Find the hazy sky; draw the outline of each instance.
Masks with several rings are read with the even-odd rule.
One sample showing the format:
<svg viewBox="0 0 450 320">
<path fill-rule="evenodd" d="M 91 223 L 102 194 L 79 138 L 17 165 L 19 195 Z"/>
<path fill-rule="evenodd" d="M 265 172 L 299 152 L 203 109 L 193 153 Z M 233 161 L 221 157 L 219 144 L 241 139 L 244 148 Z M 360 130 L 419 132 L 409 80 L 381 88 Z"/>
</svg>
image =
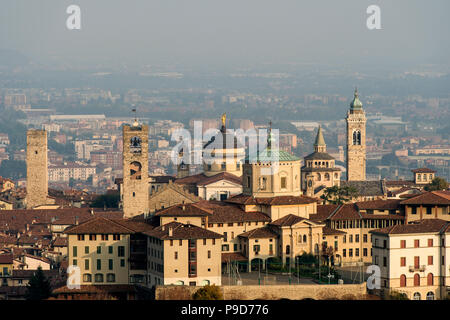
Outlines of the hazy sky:
<svg viewBox="0 0 450 320">
<path fill-rule="evenodd" d="M 0 0 L 0 49 L 15 49 L 36 60 L 48 62 L 55 58 L 57 62 L 74 63 L 100 63 L 151 64 L 164 62 L 205 64 L 209 65 L 259 63 L 287 63 L 376 64 L 450 64 L 450 0 L 384 0 L 307 0 L 69 0 Z M 81 6 L 81 31 L 71 31 L 66 28 L 66 9 L 71 3 Z M 366 26 L 366 8 L 372 4 L 380 5 L 382 30 L 368 30 Z"/>
</svg>

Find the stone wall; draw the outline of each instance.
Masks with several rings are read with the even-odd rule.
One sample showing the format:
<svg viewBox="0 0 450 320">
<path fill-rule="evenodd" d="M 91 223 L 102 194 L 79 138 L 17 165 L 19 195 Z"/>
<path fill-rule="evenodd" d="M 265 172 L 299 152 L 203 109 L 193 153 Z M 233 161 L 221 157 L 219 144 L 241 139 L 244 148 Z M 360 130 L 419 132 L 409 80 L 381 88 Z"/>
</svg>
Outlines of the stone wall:
<svg viewBox="0 0 450 320">
<path fill-rule="evenodd" d="M 26 205 L 28 209 L 38 205 L 47 204 L 48 186 L 47 147 L 47 133 L 43 130 L 29 130 L 27 133 L 27 186 Z"/>
<path fill-rule="evenodd" d="M 367 292 L 366 287 L 366 283 L 360 284 L 326 285 L 291 285 L 245 286 L 220 286 L 225 300 L 256 300 L 254 299 L 271 300 L 287 299 L 294 300 L 310 299 L 319 300 L 331 300 L 338 299 L 343 300 L 364 299 Z M 173 300 L 171 299 L 185 300 L 189 299 L 195 291 L 201 287 L 179 286 L 157 286 L 155 294 L 156 300 Z"/>
</svg>

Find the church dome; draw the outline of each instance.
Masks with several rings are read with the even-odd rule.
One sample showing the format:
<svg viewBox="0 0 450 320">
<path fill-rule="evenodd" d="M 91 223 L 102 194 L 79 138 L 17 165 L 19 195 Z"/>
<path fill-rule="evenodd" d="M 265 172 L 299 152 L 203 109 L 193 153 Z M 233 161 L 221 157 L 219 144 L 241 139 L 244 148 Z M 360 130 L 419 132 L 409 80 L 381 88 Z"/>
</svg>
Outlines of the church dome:
<svg viewBox="0 0 450 320">
<path fill-rule="evenodd" d="M 359 99 L 358 93 L 357 89 L 355 89 L 354 98 L 350 104 L 350 108 L 353 109 L 361 109 L 363 107 L 362 103 Z"/>
</svg>

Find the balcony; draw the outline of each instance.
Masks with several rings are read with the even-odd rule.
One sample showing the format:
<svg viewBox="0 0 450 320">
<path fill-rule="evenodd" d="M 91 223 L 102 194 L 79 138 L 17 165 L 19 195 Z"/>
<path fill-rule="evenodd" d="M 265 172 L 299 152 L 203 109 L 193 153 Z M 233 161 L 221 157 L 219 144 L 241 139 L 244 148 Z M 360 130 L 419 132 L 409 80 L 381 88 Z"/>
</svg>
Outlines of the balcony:
<svg viewBox="0 0 450 320">
<path fill-rule="evenodd" d="M 409 266 L 409 272 L 423 272 L 425 271 L 425 267 L 427 266 L 424 265 L 420 265 L 422 266 Z"/>
</svg>

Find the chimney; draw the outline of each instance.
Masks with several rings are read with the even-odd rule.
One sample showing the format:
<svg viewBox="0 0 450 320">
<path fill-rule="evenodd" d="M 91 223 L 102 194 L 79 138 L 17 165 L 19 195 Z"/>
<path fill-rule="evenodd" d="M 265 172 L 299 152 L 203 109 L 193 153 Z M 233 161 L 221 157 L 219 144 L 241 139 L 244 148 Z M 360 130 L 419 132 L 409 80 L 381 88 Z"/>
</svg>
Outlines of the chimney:
<svg viewBox="0 0 450 320">
<path fill-rule="evenodd" d="M 168 230 L 169 232 L 169 237 L 172 237 L 173 235 L 173 228 L 171 227 L 170 226 Z"/>
<path fill-rule="evenodd" d="M 90 212 L 90 213 L 93 217 L 94 214 L 94 211 L 91 207 Z"/>
</svg>

